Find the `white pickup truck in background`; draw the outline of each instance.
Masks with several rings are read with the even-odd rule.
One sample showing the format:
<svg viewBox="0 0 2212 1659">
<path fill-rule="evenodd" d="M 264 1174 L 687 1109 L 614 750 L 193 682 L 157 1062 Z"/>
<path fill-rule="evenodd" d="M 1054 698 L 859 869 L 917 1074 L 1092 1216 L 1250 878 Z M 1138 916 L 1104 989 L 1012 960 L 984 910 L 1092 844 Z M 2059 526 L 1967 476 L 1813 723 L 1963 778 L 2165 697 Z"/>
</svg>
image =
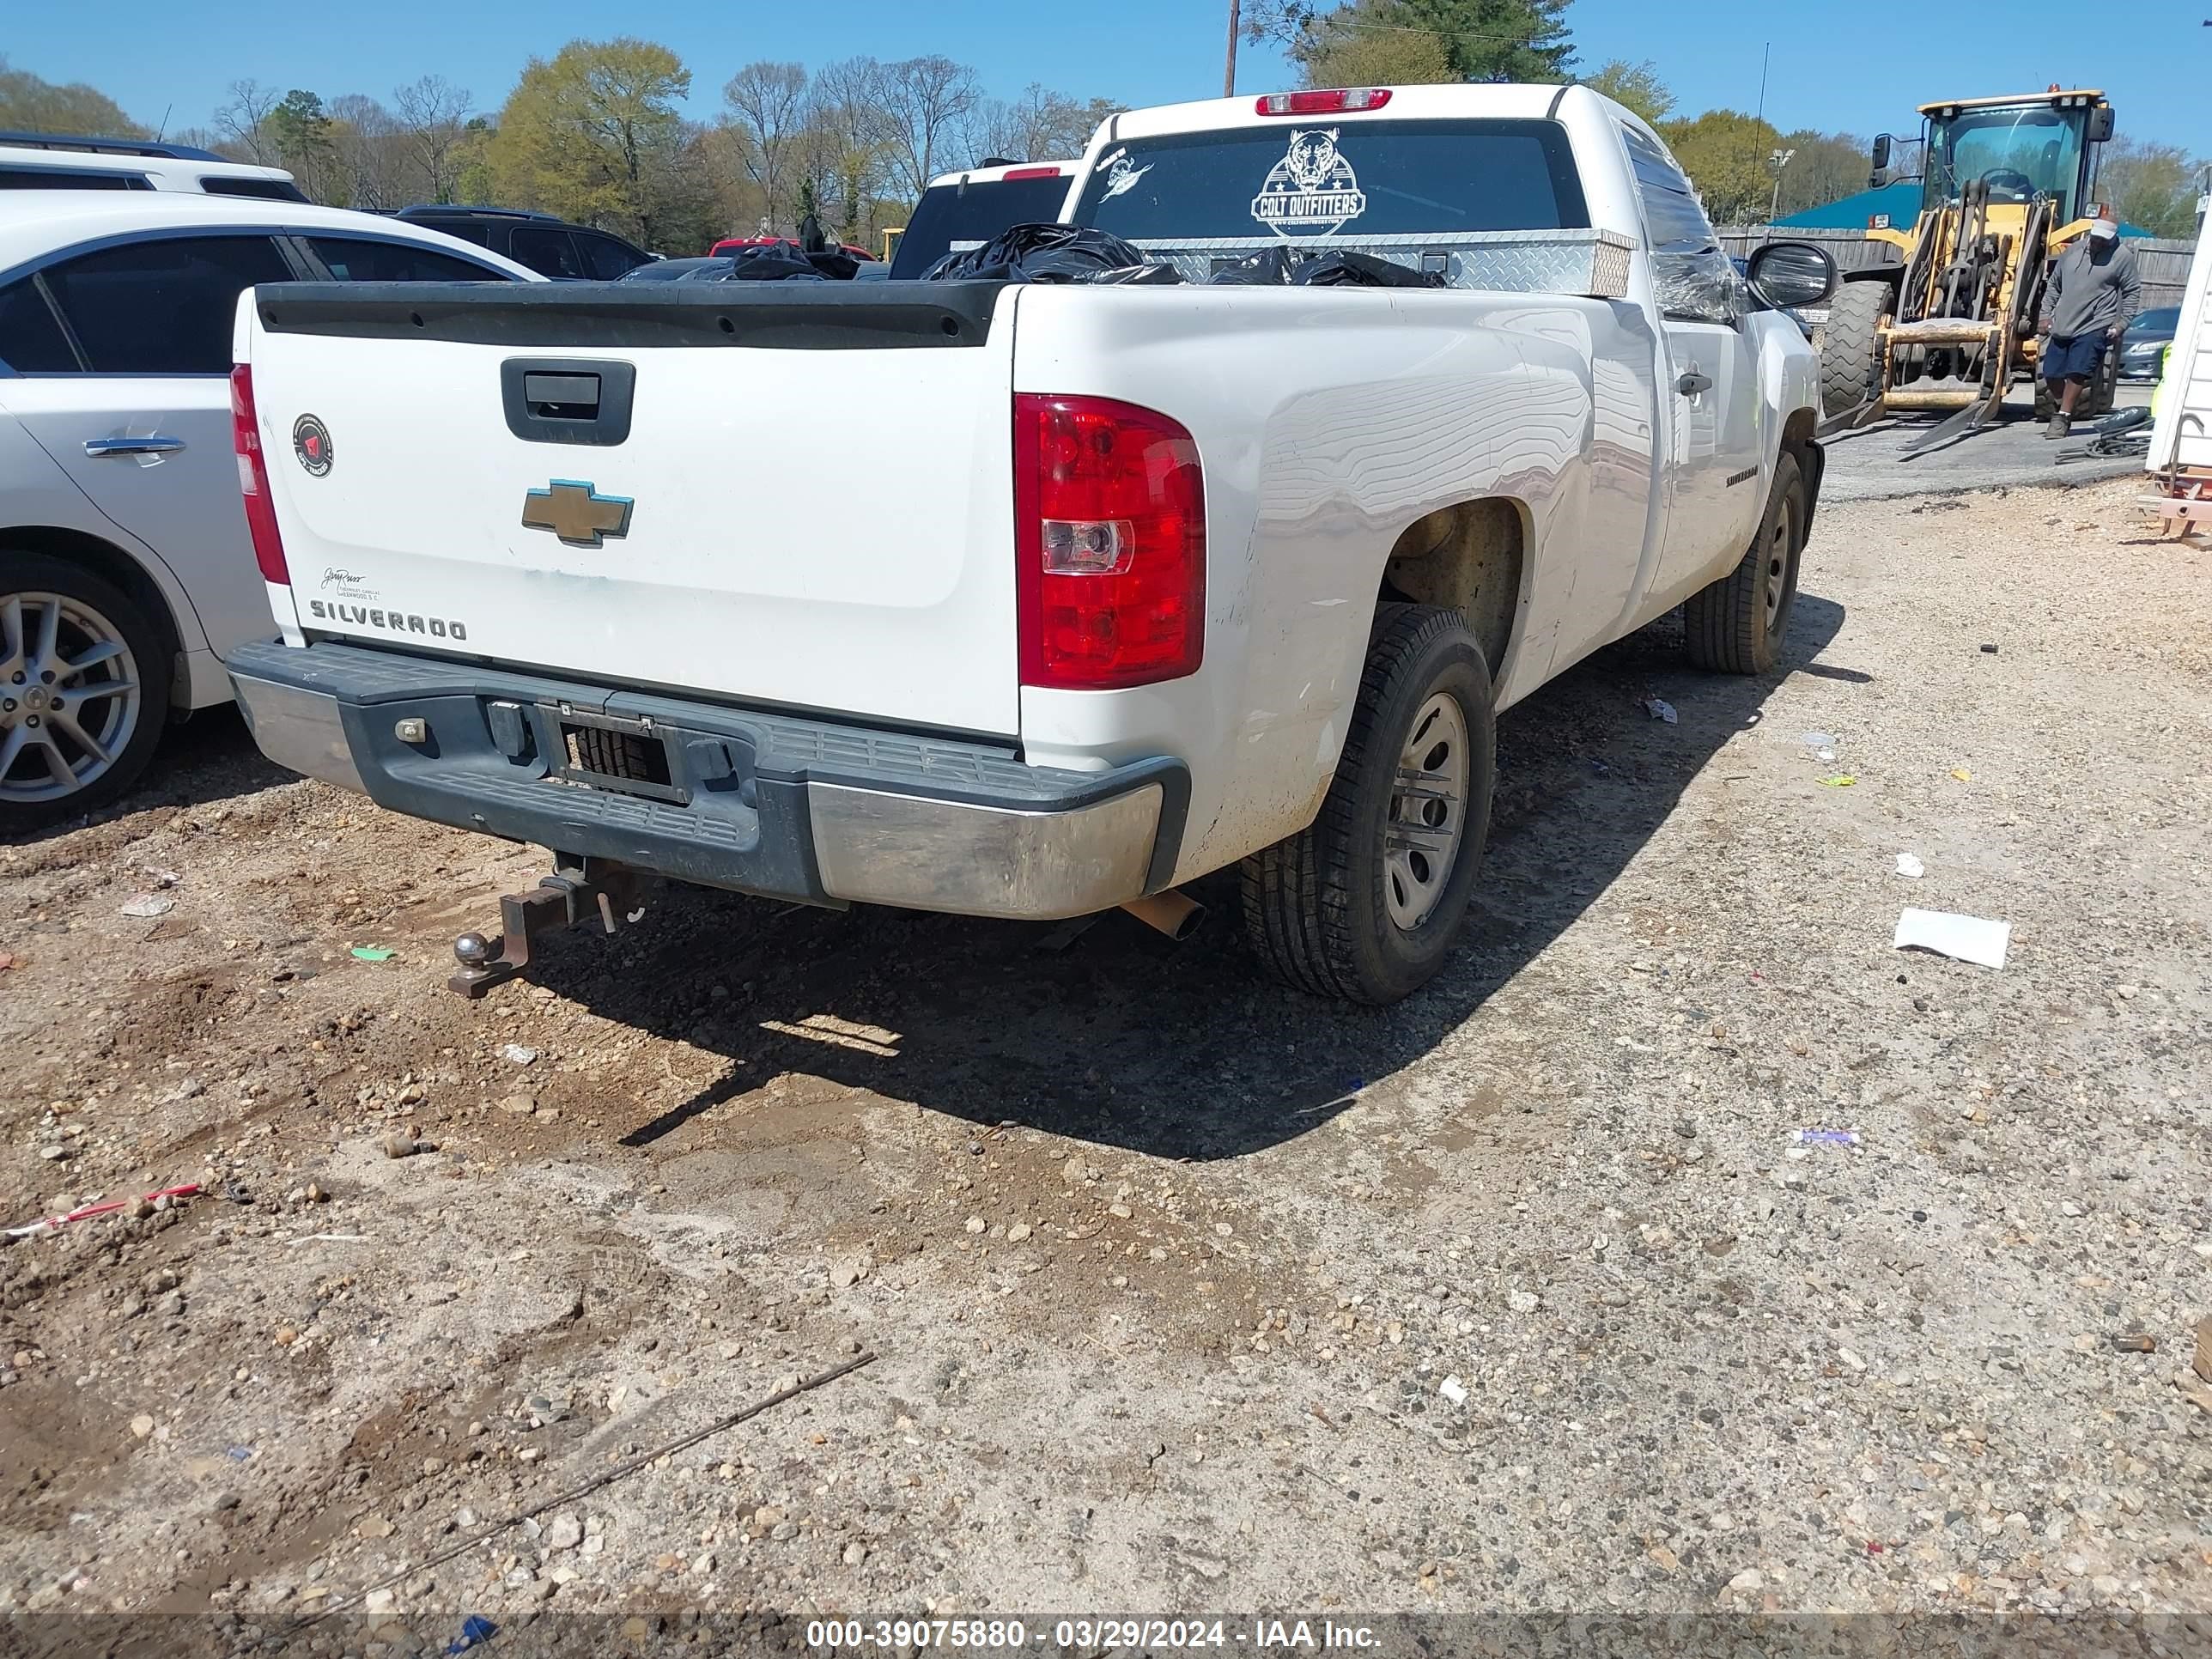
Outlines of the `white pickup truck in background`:
<svg viewBox="0 0 2212 1659">
<path fill-rule="evenodd" d="M 1760 674 L 1775 666 L 1820 478 L 1816 358 L 1778 306 L 1820 303 L 1834 279 L 1825 253 L 1778 244 L 1737 276 L 1662 142 L 1636 117 L 1584 87 L 1457 86 L 1280 94 L 1134 112 L 1101 127 L 1060 216 L 1123 237 L 1186 276 L 1179 286 L 982 283 L 264 289 L 240 301 L 237 380 L 249 519 L 282 638 L 231 655 L 236 692 L 266 753 L 401 811 L 552 848 L 558 921 L 636 872 L 833 906 L 864 902 L 998 917 L 1058 919 L 1148 899 L 1242 860 L 1248 932 L 1263 959 L 1296 986 L 1370 1003 L 1404 996 L 1438 968 L 1466 912 L 1488 824 L 1497 714 L 1595 648 L 1685 604 L 1691 654 L 1713 670 Z M 1209 286 L 1209 271 L 1285 242 L 1296 256 L 1350 246 L 1443 276 L 1440 289 Z M 478 983 L 520 968 L 529 933 L 510 900 L 505 956 L 471 937 L 458 949 Z"/>
</svg>

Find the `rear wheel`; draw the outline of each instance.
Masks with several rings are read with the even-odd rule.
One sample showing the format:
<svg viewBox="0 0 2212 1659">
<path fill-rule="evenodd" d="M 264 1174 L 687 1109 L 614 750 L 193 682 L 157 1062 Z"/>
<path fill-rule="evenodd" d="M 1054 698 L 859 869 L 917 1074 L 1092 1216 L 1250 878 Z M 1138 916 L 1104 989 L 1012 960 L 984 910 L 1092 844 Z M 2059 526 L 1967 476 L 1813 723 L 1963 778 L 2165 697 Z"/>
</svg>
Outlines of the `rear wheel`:
<svg viewBox="0 0 2212 1659">
<path fill-rule="evenodd" d="M 1823 415 L 1831 417 L 1856 409 L 1879 393 L 1881 383 L 1877 352 L 1880 326 L 1893 309 L 1893 292 L 1887 282 L 1864 281 L 1843 283 L 1832 299 L 1820 355 Z"/>
<path fill-rule="evenodd" d="M 1802 470 L 1795 454 L 1786 450 L 1780 454 L 1768 501 L 1749 548 L 1733 571 L 1691 597 L 1685 604 L 1686 637 L 1690 657 L 1698 666 L 1717 672 L 1751 675 L 1770 672 L 1778 660 L 1796 592 L 1806 525 L 1806 497 Z"/>
<path fill-rule="evenodd" d="M 112 585 L 63 561 L 42 555 L 0 551 L 0 833 L 21 832 L 96 809 L 119 796 L 142 775 L 160 742 L 167 701 L 166 658 L 157 629 L 137 603 Z"/>
<path fill-rule="evenodd" d="M 1243 905 L 1249 943 L 1273 972 L 1296 988 L 1360 1003 L 1389 1004 L 1414 991 L 1440 969 L 1465 917 L 1486 842 L 1496 765 L 1491 680 L 1481 649 L 1460 612 L 1436 607 L 1389 604 L 1379 609 L 1358 698 L 1334 777 L 1318 817 L 1306 830 L 1244 860 Z"/>
</svg>

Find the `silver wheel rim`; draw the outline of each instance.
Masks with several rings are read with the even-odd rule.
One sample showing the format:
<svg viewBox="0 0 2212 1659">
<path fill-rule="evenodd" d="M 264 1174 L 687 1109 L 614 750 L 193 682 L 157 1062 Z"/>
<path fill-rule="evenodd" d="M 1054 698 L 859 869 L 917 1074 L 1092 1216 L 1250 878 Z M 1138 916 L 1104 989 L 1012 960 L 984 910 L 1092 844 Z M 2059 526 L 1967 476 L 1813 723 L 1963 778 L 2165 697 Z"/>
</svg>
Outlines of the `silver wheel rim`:
<svg viewBox="0 0 2212 1659">
<path fill-rule="evenodd" d="M 1426 698 L 1414 719 L 1398 763 L 1386 831 L 1384 898 L 1392 922 L 1402 931 L 1418 928 L 1435 912 L 1455 868 L 1464 834 L 1471 763 L 1470 746 L 1465 715 L 1456 698 L 1440 691 Z"/>
<path fill-rule="evenodd" d="M 1785 605 L 1788 594 L 1790 558 L 1794 539 L 1794 507 L 1786 499 L 1767 535 L 1765 550 L 1765 617 L 1770 632 L 1774 629 Z"/>
<path fill-rule="evenodd" d="M 83 790 L 112 769 L 125 753 L 142 717 L 142 696 L 136 659 L 118 629 L 106 617 L 80 600 L 52 592 L 25 592 L 0 596 L 0 804 L 27 804 L 56 799 Z"/>
</svg>

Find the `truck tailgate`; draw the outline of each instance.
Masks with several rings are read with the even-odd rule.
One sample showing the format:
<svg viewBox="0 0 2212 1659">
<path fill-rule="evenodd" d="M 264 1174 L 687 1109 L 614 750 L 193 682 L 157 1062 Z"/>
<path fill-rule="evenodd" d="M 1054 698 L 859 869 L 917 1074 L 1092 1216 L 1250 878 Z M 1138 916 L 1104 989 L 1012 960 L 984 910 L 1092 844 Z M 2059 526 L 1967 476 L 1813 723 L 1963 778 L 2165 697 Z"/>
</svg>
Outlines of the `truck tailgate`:
<svg viewBox="0 0 2212 1659">
<path fill-rule="evenodd" d="M 256 294 L 246 349 L 300 624 L 309 632 L 393 641 L 619 682 L 980 734 L 1013 734 L 1018 724 L 1012 480 L 1012 294 L 991 285 L 939 284 L 920 298 L 836 284 L 295 286 Z M 295 447 L 309 416 L 323 428 L 320 471 Z"/>
</svg>

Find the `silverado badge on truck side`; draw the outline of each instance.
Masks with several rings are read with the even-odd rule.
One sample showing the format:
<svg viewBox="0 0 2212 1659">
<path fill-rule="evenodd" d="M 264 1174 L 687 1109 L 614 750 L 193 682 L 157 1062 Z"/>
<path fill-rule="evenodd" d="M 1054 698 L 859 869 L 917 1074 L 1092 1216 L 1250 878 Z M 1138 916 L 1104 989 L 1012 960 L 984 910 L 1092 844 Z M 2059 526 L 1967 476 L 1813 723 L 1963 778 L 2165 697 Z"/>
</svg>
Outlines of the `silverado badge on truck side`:
<svg viewBox="0 0 2212 1659">
<path fill-rule="evenodd" d="M 528 489 L 520 521 L 525 527 L 551 531 L 565 544 L 587 548 L 600 548 L 605 537 L 625 538 L 634 503 L 630 498 L 601 495 L 590 482 L 555 479 L 544 489 Z"/>
</svg>

